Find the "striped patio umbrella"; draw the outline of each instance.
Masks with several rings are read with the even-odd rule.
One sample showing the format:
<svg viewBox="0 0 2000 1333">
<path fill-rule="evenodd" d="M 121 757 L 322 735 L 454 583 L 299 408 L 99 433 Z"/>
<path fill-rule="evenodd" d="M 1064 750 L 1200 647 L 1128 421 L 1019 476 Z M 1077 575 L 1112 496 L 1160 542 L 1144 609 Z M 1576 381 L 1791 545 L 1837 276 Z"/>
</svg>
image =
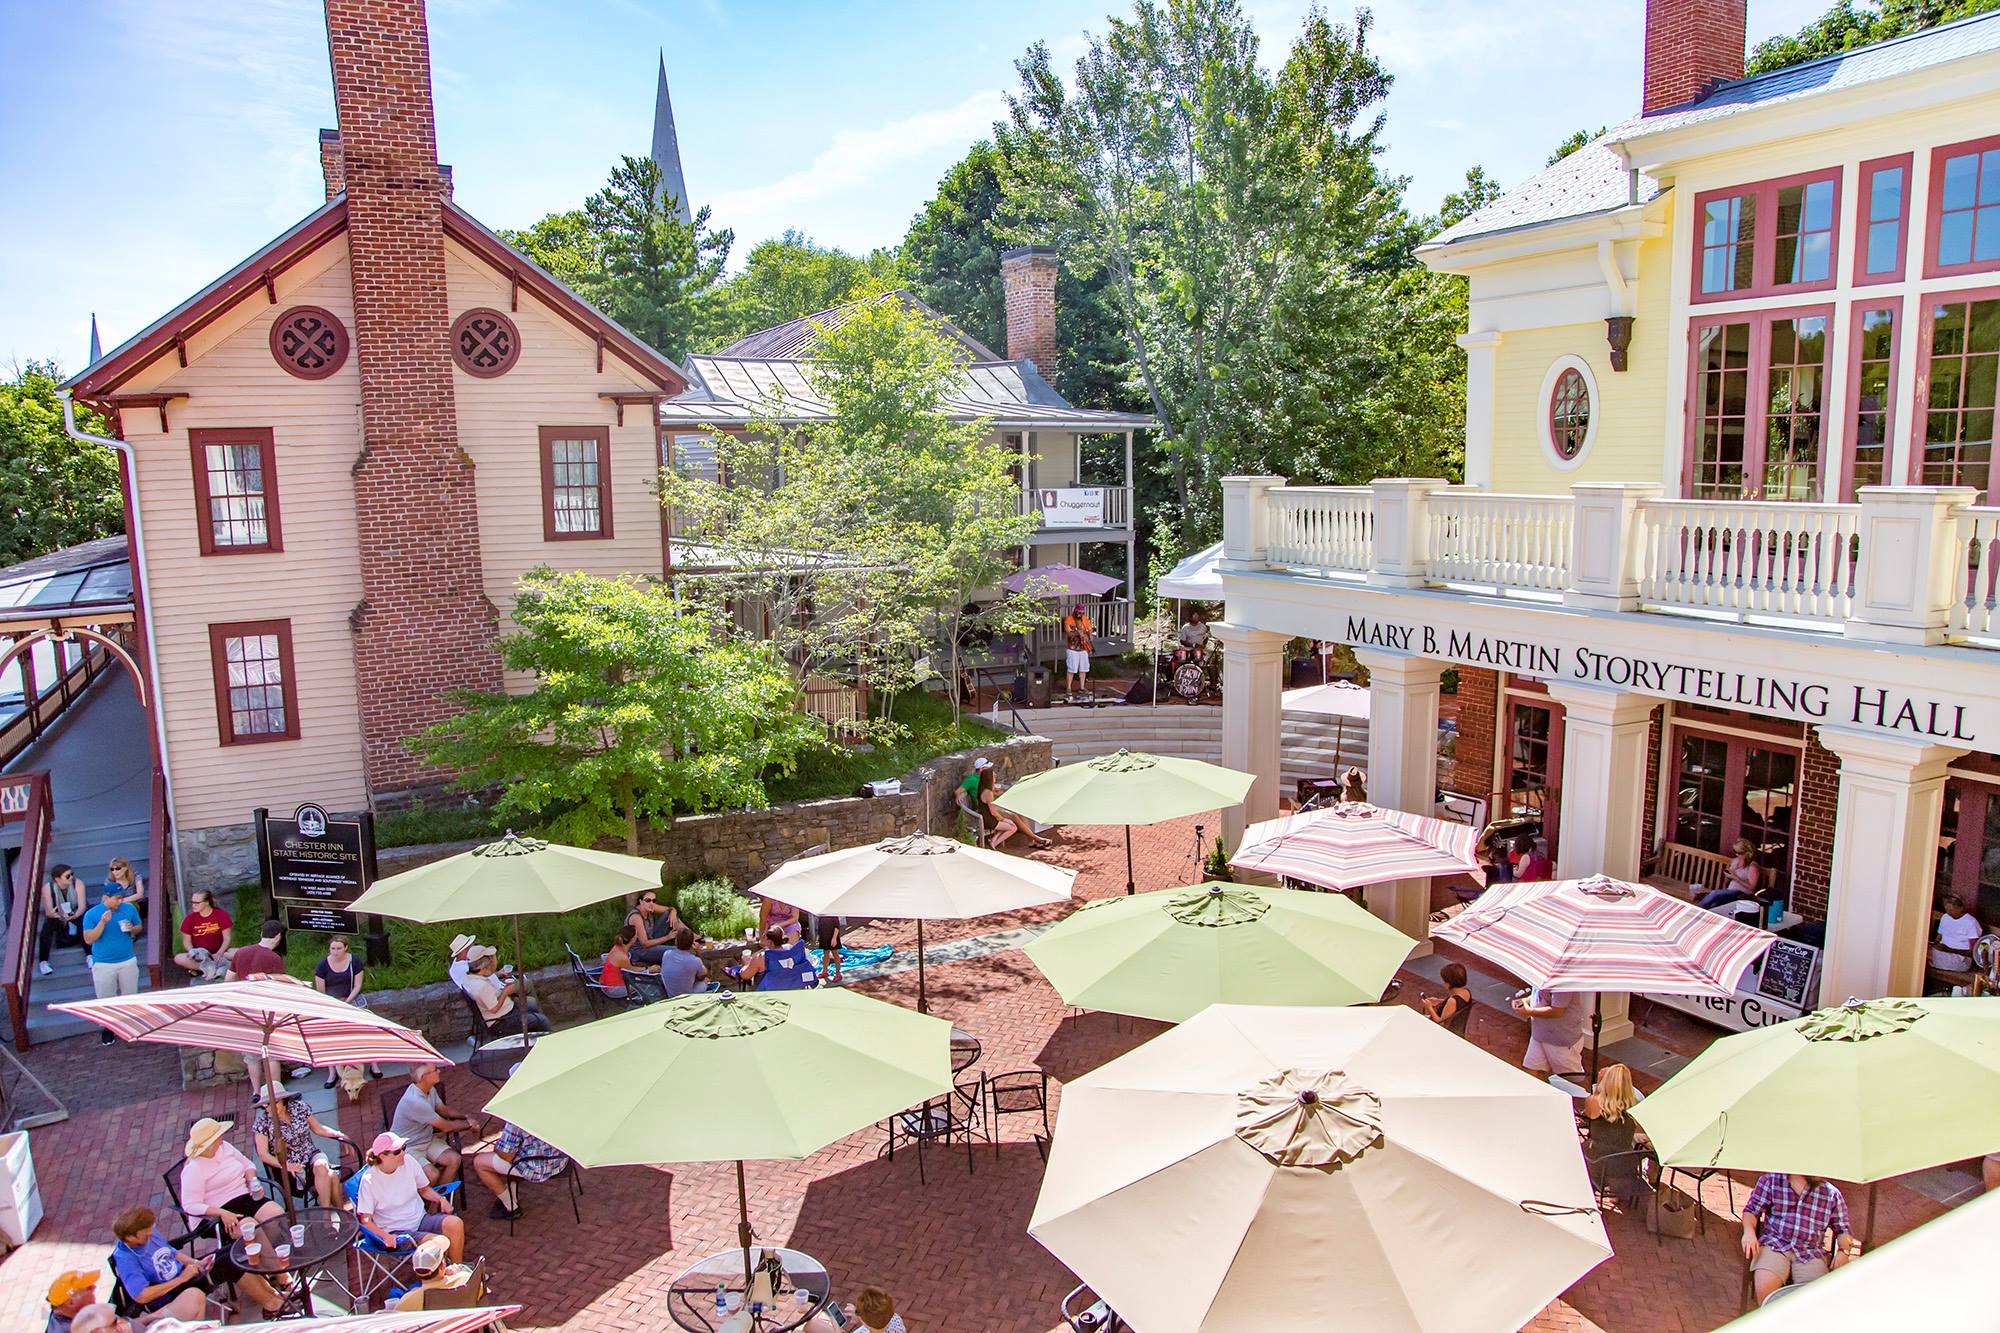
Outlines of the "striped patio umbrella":
<svg viewBox="0 0 2000 1333">
<path fill-rule="evenodd" d="M 1473 872 L 1480 868 L 1474 852 L 1478 830 L 1469 825 L 1358 803 L 1342 803 L 1326 809 L 1290 815 L 1250 826 L 1229 865 L 1340 890 L 1393 881 Z"/>
<path fill-rule="evenodd" d="M 456 1310 L 396 1312 L 392 1311 L 230 1326 L 226 1333 L 397 1333 L 472 1333 L 521 1310 L 519 1304 Z M 224 1325 L 214 1320 L 181 1325 L 171 1320 L 154 1327 L 179 1329 L 181 1333 L 225 1333 Z"/>
<path fill-rule="evenodd" d="M 1496 963 L 1539 990 L 1635 992 L 1718 997 L 1732 995 L 1743 975 L 1774 942 L 1776 936 L 1647 886 L 1600 875 L 1582 879 L 1504 884 L 1489 889 L 1458 916 L 1433 926 L 1432 938 L 1450 941 Z M 1592 1077 L 1596 1076 L 1602 1007 L 1593 1010 Z"/>
</svg>

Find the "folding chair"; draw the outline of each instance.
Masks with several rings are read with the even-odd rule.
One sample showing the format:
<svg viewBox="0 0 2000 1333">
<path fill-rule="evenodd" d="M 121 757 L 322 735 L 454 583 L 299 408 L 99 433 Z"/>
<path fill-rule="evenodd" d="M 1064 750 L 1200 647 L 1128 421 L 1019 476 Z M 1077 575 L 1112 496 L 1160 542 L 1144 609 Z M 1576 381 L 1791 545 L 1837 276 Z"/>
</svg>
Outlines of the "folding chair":
<svg viewBox="0 0 2000 1333">
<path fill-rule="evenodd" d="M 617 1006 L 625 1004 L 623 999 L 608 995 L 604 986 L 597 978 L 592 976 L 582 959 L 566 941 L 564 950 L 570 962 L 574 976 L 584 993 L 594 1019 L 603 1018 L 606 1004 Z"/>
<path fill-rule="evenodd" d="M 560 1160 L 565 1164 L 557 1174 L 541 1181 L 532 1181 L 509 1176 L 519 1198 L 519 1191 L 525 1187 L 552 1185 L 559 1181 L 566 1182 L 575 1222 L 579 1225 L 581 1221 L 578 1197 L 582 1191 L 580 1181 L 580 1169 L 573 1159 L 564 1154 L 541 1154 L 537 1155 L 523 1155 L 515 1158 L 515 1164 Z M 508 1218 L 509 1236 L 513 1236 L 519 1210 Z"/>
<path fill-rule="evenodd" d="M 620 969 L 627 993 L 625 1003 L 632 1008 L 663 1001 L 668 998 L 664 988 L 664 982 L 658 974 L 627 968 Z"/>
<path fill-rule="evenodd" d="M 986 1079 L 982 1076 L 972 1084 L 957 1083 L 950 1093 L 934 1098 L 891 1117 L 886 1123 L 888 1140 L 882 1154 L 892 1160 L 898 1139 L 916 1145 L 920 1183 L 927 1183 L 924 1158 L 929 1144 L 948 1145 L 955 1140 L 964 1141 L 969 1173 L 976 1173 L 973 1153 L 975 1137 L 993 1142 L 993 1127 L 984 1114 L 986 1098 Z"/>
<path fill-rule="evenodd" d="M 1006 1072 L 988 1076 L 986 1081 L 987 1107 L 997 1160 L 1000 1154 L 998 1137 L 1000 1116 L 1011 1114 L 1039 1114 L 1042 1131 L 1033 1137 L 1038 1152 L 1045 1161 L 1052 1134 L 1048 1113 L 1048 1074 L 1039 1068 Z"/>
<path fill-rule="evenodd" d="M 416 1243 L 396 1244 L 358 1222 L 360 1237 L 351 1251 L 356 1257 L 358 1282 L 353 1294 L 357 1303 L 364 1306 L 373 1302 L 378 1293 L 388 1289 L 392 1298 L 415 1283 L 400 1280 L 413 1275 L 408 1271 L 411 1257 L 416 1251 Z M 357 1205 L 360 1182 L 370 1167 L 366 1167 L 343 1180 L 343 1191 L 350 1206 Z M 437 1192 L 448 1199 L 458 1195 L 462 1182 L 455 1181 L 437 1188 Z"/>
</svg>

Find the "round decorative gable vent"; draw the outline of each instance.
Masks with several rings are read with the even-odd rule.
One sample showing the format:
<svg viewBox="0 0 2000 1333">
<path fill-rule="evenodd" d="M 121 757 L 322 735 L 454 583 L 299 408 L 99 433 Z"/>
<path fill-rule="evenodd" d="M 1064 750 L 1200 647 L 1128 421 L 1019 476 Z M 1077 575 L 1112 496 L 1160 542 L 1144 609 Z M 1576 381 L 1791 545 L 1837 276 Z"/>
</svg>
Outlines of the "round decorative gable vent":
<svg viewBox="0 0 2000 1333">
<path fill-rule="evenodd" d="M 313 306 L 295 306 L 283 312 L 274 323 L 270 336 L 271 352 L 277 363 L 290 374 L 308 380 L 323 379 L 337 373 L 347 358 L 350 345 L 349 335 L 339 320 L 327 310 Z"/>
<path fill-rule="evenodd" d="M 522 343 L 517 327 L 507 315 L 490 308 L 475 308 L 466 311 L 453 323 L 450 333 L 452 355 L 456 364 L 467 373 L 481 378 L 492 378 L 505 374 L 517 363 Z"/>
</svg>

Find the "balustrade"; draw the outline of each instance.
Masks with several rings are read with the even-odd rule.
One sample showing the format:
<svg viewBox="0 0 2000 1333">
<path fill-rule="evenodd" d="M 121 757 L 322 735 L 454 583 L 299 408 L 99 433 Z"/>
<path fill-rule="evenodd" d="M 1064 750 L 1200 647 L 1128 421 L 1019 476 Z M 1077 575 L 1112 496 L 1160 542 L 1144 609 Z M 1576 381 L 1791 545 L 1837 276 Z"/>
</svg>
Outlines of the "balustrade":
<svg viewBox="0 0 2000 1333">
<path fill-rule="evenodd" d="M 1702 611 L 1797 618 L 1839 625 L 1853 612 L 1858 549 L 1859 505 L 1658 500 L 1638 506 L 1638 521 L 1644 526 L 1640 594 L 1645 605 Z"/>
<path fill-rule="evenodd" d="M 1274 565 L 1310 569 L 1321 573 L 1334 572 L 1367 573 L 1373 556 L 1373 496 L 1368 487 L 1288 487 L 1269 492 L 1270 516 L 1270 562 Z"/>
<path fill-rule="evenodd" d="M 1454 489 L 1430 493 L 1428 504 L 1430 528 L 1429 575 L 1435 582 L 1487 585 L 1499 590 L 1510 589 L 1560 593 L 1568 586 L 1574 509 L 1571 496 L 1519 495 Z"/>
</svg>

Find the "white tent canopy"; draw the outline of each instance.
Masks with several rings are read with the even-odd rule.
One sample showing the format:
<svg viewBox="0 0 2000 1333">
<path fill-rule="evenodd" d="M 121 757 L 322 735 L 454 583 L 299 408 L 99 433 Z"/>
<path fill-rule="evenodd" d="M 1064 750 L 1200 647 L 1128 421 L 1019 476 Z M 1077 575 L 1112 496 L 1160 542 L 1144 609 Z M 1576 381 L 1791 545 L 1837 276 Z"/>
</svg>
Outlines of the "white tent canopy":
<svg viewBox="0 0 2000 1333">
<path fill-rule="evenodd" d="M 1204 601 L 1220 601 L 1224 595 L 1218 568 L 1223 549 L 1222 543 L 1218 543 L 1184 558 L 1166 575 L 1159 580 L 1156 589 L 1162 598 Z"/>
</svg>

